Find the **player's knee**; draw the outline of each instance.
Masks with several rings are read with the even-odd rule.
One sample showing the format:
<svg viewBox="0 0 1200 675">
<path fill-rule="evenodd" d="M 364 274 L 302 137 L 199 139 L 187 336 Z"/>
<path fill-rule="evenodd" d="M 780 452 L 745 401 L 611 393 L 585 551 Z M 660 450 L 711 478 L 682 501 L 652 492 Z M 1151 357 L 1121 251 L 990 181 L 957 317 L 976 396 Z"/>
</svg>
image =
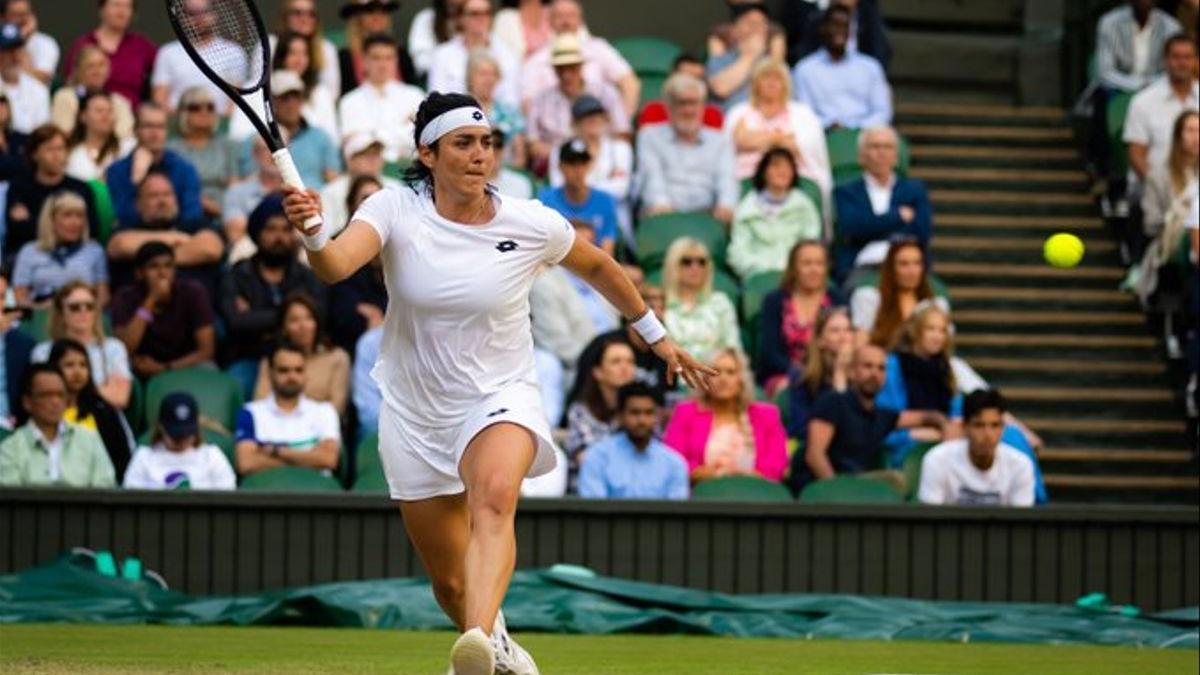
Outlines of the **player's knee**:
<svg viewBox="0 0 1200 675">
<path fill-rule="evenodd" d="M 457 606 L 462 604 L 465 594 L 465 586 L 463 578 L 459 575 L 451 574 L 432 574 L 431 579 L 431 584 L 436 598 L 441 606 Z"/>
<path fill-rule="evenodd" d="M 519 495 L 520 481 L 515 481 L 506 476 L 496 475 L 486 477 L 478 482 L 468 497 L 473 517 L 504 517 L 511 516 L 515 511 Z"/>
</svg>

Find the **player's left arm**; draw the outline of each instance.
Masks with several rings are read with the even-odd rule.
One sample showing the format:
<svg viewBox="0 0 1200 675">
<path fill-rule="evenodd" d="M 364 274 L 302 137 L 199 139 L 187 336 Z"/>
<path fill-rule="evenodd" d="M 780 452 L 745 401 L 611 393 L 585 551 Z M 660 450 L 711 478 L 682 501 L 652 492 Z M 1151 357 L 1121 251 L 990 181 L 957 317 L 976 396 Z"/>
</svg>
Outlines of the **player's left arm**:
<svg viewBox="0 0 1200 675">
<path fill-rule="evenodd" d="M 616 261 L 602 250 L 578 237 L 560 264 L 592 286 L 614 306 L 628 322 L 633 322 L 645 315 L 648 310 L 637 289 Z M 678 346 L 667 336 L 651 345 L 654 352 L 668 364 L 668 381 L 673 382 L 675 376 L 682 377 L 689 386 L 696 388 L 707 388 L 707 377 L 715 374 L 714 370 L 702 364 Z"/>
</svg>

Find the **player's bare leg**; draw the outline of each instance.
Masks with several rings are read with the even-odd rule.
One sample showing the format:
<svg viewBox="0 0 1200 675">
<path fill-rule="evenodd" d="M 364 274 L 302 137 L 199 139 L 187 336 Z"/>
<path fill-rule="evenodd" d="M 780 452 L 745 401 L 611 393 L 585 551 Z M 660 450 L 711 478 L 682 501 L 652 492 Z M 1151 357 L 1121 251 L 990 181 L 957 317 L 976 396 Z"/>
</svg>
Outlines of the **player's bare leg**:
<svg viewBox="0 0 1200 675">
<path fill-rule="evenodd" d="M 465 605 L 466 553 L 470 531 L 469 513 L 464 493 L 402 503 L 400 507 L 407 532 L 430 579 L 435 598 L 443 610 L 461 632 L 464 628 Z"/>
</svg>

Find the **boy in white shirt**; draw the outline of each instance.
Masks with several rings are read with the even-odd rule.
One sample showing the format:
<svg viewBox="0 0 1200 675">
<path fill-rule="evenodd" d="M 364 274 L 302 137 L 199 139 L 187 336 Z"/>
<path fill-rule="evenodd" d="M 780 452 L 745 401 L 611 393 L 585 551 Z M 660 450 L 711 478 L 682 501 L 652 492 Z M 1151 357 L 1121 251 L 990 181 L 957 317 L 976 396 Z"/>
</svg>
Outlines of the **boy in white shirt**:
<svg viewBox="0 0 1200 675">
<path fill-rule="evenodd" d="M 236 488 L 236 476 L 229 461 L 216 445 L 202 443 L 198 421 L 198 405 L 193 396 L 185 392 L 174 392 L 164 397 L 161 403 L 158 424 L 154 431 L 150 447 L 142 446 L 137 449 L 126 472 L 123 483 L 125 488 L 159 490 L 165 489 L 232 490 Z"/>
<path fill-rule="evenodd" d="M 1000 442 L 1004 427 L 1005 401 L 997 390 L 974 391 L 964 399 L 963 408 L 965 438 L 943 442 L 929 450 L 923 459 L 918 496 L 920 502 L 930 504 L 1029 506 L 1034 505 L 1034 468 L 1031 460 L 1017 449 Z"/>
</svg>

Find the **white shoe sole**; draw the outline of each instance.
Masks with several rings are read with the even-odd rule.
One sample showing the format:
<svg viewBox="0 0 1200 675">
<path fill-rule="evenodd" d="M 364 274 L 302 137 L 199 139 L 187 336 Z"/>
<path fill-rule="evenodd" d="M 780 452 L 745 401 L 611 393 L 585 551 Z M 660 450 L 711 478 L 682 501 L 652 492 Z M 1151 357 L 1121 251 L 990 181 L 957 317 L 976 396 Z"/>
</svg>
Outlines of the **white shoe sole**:
<svg viewBox="0 0 1200 675">
<path fill-rule="evenodd" d="M 459 636 L 451 651 L 451 663 L 455 675 L 493 675 L 495 667 L 493 646 L 489 638 L 477 627 Z"/>
</svg>

